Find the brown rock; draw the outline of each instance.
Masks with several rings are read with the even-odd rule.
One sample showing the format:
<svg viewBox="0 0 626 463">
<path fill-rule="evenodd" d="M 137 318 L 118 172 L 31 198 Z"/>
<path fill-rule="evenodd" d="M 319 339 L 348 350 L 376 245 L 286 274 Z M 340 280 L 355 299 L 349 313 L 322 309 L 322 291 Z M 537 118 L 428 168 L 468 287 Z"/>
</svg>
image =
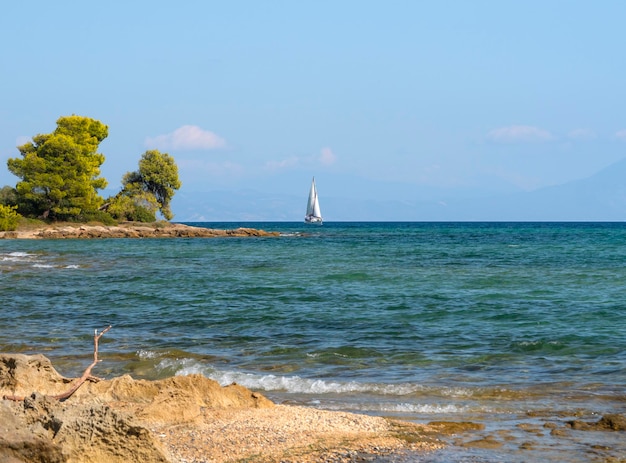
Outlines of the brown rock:
<svg viewBox="0 0 626 463">
<path fill-rule="evenodd" d="M 177 424 L 197 422 L 202 416 L 202 410 L 206 408 L 218 409 L 233 408 L 256 408 L 273 407 L 274 403 L 263 396 L 238 385 L 222 387 L 216 382 L 198 374 L 184 376 L 176 376 L 157 381 L 135 380 L 128 375 L 101 382 L 87 384 L 76 393 L 77 397 L 97 397 L 103 401 L 115 403 L 124 403 L 125 407 L 145 422 Z"/>
<path fill-rule="evenodd" d="M 64 403 L 50 397 L 63 392 L 71 387 L 72 380 L 62 377 L 53 367 L 48 359 L 42 355 L 0 354 L 0 395 L 5 396 L 24 396 L 24 401 L 2 400 L 0 410 L 0 461 L 33 462 L 118 462 L 139 461 L 151 463 L 169 461 L 162 443 L 157 441 L 147 426 L 156 423 L 170 426 L 197 422 L 204 408 L 273 407 L 273 403 L 264 397 L 236 384 L 223 388 L 218 383 L 200 375 L 170 378 L 158 381 L 135 381 L 128 375 L 108 381 L 90 382 L 85 384 Z"/>
<path fill-rule="evenodd" d="M 626 416 L 619 414 L 606 414 L 598 422 L 587 422 L 580 420 L 567 421 L 567 425 L 573 429 L 577 430 L 592 431 L 626 431 Z"/>
<path fill-rule="evenodd" d="M 166 222 L 157 222 L 152 224 L 122 223 L 116 226 L 90 225 L 76 225 L 58 224 L 34 230 L 20 230 L 13 232 L 0 232 L 0 238 L 43 239 L 75 239 L 132 238 L 203 237 L 274 237 L 279 236 L 279 232 L 269 232 L 248 228 L 240 228 L 233 230 L 226 230 L 210 229 Z"/>
<path fill-rule="evenodd" d="M 597 424 L 599 428 L 604 430 L 621 431 L 626 431 L 626 416 L 618 414 L 607 414 L 602 417 Z"/>
<path fill-rule="evenodd" d="M 31 462 L 78 462 L 93 463 L 105 461 L 119 463 L 131 461 L 140 461 L 152 463 L 164 463 L 168 461 L 165 450 L 160 442 L 156 441 L 149 431 L 138 423 L 129 415 L 117 412 L 105 405 L 97 404 L 81 407 L 68 407 L 55 400 L 39 394 L 33 394 L 20 402 L 3 401 L 0 405 L 0 416 L 2 420 L 2 431 L 0 435 L 0 461 Z"/>
<path fill-rule="evenodd" d="M 551 436 L 556 437 L 565 437 L 569 436 L 568 432 L 566 430 L 555 428 L 557 429 L 552 429 L 552 431 L 550 433 Z"/>
<path fill-rule="evenodd" d="M 458 434 L 467 432 L 480 431 L 484 430 L 485 425 L 481 423 L 465 422 L 456 422 L 438 421 L 428 422 L 428 425 L 439 432 L 443 434 Z"/>
<path fill-rule="evenodd" d="M 494 449 L 502 447 L 502 443 L 491 436 L 486 436 L 486 437 L 464 443 L 462 446 L 467 447 L 489 449 Z"/>
<path fill-rule="evenodd" d="M 49 396 L 68 391 L 73 381 L 58 374 L 46 357 L 40 355 L 0 354 L 0 395 L 23 395 L 25 400 L 0 400 L 0 463 L 43 462 L 91 463 L 140 461 L 146 463 L 206 461 L 219 462 L 239 460 L 300 462 L 317 461 L 341 461 L 335 456 L 349 452 L 392 452 L 403 449 L 430 450 L 443 446 L 433 435 L 433 430 L 421 425 L 392 422 L 383 418 L 274 404 L 263 396 L 236 384 L 224 387 L 201 375 L 174 377 L 156 381 L 136 380 L 127 375 L 109 380 L 86 382 L 63 403 Z"/>
<path fill-rule="evenodd" d="M 47 394 L 52 395 L 59 394 L 70 388 L 68 387 L 71 380 L 63 377 L 55 370 L 49 360 L 44 356 L 39 354 L 30 356 L 21 354 L 0 354 L 0 390 L 3 395 L 30 396 L 34 392 L 43 391 Z"/>
</svg>

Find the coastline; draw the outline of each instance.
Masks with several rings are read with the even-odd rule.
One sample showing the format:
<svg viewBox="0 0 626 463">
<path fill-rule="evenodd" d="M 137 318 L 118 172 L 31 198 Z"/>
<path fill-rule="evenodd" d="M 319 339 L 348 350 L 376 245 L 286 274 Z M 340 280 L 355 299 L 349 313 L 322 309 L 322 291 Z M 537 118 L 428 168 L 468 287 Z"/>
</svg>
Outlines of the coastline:
<svg viewBox="0 0 626 463">
<path fill-rule="evenodd" d="M 175 237 L 182 238 L 248 237 L 274 237 L 279 236 L 279 232 L 271 232 L 250 228 L 240 228 L 229 230 L 211 229 L 169 222 L 141 223 L 133 223 L 129 222 L 111 226 L 99 224 L 78 224 L 68 223 L 48 224 L 32 228 L 20 228 L 15 231 L 0 231 L 0 239 L 67 239 L 120 238 L 167 238 Z"/>
<path fill-rule="evenodd" d="M 224 386 L 237 382 L 277 403 L 397 418 L 434 427 L 442 423 L 467 423 L 467 430 L 440 434 L 448 446 L 428 455 L 403 449 L 389 456 L 372 457 L 377 463 L 470 461 L 621 462 L 625 453 L 623 342 L 619 281 L 624 277 L 623 230 L 584 225 L 487 225 L 422 225 L 331 225 L 311 234 L 313 239 L 207 239 L 4 240 L 0 257 L 6 290 L 1 352 L 45 353 L 63 375 L 79 376 L 86 363 L 84 335 L 85 325 L 115 323 L 116 336 L 106 337 L 108 357 L 93 372 L 110 379 L 129 373 L 137 378 L 154 380 L 176 375 L 200 374 Z M 206 444 L 238 437 L 240 426 L 249 428 L 247 442 L 261 437 L 268 425 L 280 440 L 281 425 L 275 422 L 237 424 L 247 418 L 237 410 L 212 408 L 209 423 L 216 422 L 216 430 L 201 429 L 195 424 L 169 424 L 149 431 L 189 455 Z M 276 227 L 286 237 L 301 224 Z M 239 223 L 193 224 L 237 229 Z M 263 419 L 292 409 L 257 412 Z M 242 225 L 260 228 L 272 226 L 260 222 Z"/>
<path fill-rule="evenodd" d="M 135 380 L 128 375 L 109 379 L 90 378 L 68 399 L 61 401 L 51 397 L 70 388 L 74 380 L 62 377 L 44 355 L 0 354 L 0 420 L 6 433 L 0 433 L 0 460 L 4 461 L 113 462 L 133 461 L 173 463 L 245 461 L 256 462 L 285 462 L 352 461 L 356 458 L 375 458 L 400 452 L 430 452 L 444 447 L 432 427 L 378 417 L 289 405 L 278 405 L 261 395 L 235 383 L 222 387 L 216 382 L 200 375 L 177 376 L 155 381 Z M 24 400 L 10 400 L 10 396 L 21 396 Z"/>
</svg>

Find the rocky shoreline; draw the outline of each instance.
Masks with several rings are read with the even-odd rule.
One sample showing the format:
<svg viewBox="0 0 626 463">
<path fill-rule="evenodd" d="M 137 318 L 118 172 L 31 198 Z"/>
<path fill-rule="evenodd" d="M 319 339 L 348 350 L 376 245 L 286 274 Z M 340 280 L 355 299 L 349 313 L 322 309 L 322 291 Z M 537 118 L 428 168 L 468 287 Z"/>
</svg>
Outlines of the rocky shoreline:
<svg viewBox="0 0 626 463">
<path fill-rule="evenodd" d="M 115 226 L 83 224 L 56 224 L 30 229 L 19 229 L 15 231 L 6 231 L 0 232 L 0 239 L 67 239 L 122 238 L 169 238 L 173 237 L 184 238 L 244 237 L 272 237 L 279 236 L 279 233 L 249 228 L 240 228 L 229 230 L 211 229 L 167 222 L 157 222 L 155 223 L 121 223 Z"/>
<path fill-rule="evenodd" d="M 105 380 L 92 377 L 67 399 L 62 401 L 52 397 L 70 389 L 74 380 L 62 377 L 44 355 L 0 354 L 0 461 L 13 462 L 84 463 L 141 461 L 145 463 L 175 463 L 243 461 L 254 462 L 347 462 L 407 450 L 425 452 L 443 447 L 428 426 L 399 422 L 383 418 L 275 404 L 263 396 L 236 384 L 223 387 L 202 375 L 178 376 L 156 381 L 136 380 L 127 375 Z"/>
</svg>

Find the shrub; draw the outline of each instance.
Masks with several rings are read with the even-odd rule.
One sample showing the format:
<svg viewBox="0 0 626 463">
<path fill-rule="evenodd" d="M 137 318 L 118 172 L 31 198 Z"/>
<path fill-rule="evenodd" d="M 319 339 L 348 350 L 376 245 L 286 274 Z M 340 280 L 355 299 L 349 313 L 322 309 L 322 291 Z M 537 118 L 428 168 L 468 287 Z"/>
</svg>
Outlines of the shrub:
<svg viewBox="0 0 626 463">
<path fill-rule="evenodd" d="M 94 212 L 85 213 L 80 216 L 81 221 L 86 223 L 89 222 L 99 222 L 105 225 L 116 225 L 117 221 L 107 212 L 103 211 L 92 211 Z"/>
<path fill-rule="evenodd" d="M 16 230 L 21 216 L 17 211 L 17 206 L 9 206 L 0 204 L 0 231 L 12 231 Z"/>
<path fill-rule="evenodd" d="M 122 221 L 151 222 L 156 222 L 156 209 L 157 211 L 156 201 L 152 195 L 141 193 L 132 197 L 123 195 L 119 195 L 110 199 L 108 204 L 107 211 L 114 219 Z"/>
</svg>

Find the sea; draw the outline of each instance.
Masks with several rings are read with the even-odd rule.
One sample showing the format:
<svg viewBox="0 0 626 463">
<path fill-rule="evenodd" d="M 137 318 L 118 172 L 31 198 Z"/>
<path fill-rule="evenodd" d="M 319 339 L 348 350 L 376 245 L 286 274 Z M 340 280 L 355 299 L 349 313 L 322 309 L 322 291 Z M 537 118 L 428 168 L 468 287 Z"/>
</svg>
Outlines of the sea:
<svg viewBox="0 0 626 463">
<path fill-rule="evenodd" d="M 62 376 L 79 377 L 93 359 L 93 331 L 113 326 L 100 340 L 99 359 L 93 374 L 107 378 L 123 374 L 146 379 L 198 373 L 226 385 L 235 382 L 267 396 L 274 402 L 389 417 L 422 424 L 445 421 L 478 423 L 484 428 L 447 438 L 447 448 L 429 454 L 409 453 L 370 460 L 380 462 L 626 462 L 626 432 L 575 430 L 568 423 L 575 421 L 594 423 L 607 414 L 626 414 L 626 223 L 476 223 L 328 222 L 321 226 L 287 222 L 241 223 L 190 223 L 199 227 L 226 229 L 247 227 L 279 232 L 279 237 L 52 240 L 0 240 L 0 351 L 47 355 Z"/>
</svg>

